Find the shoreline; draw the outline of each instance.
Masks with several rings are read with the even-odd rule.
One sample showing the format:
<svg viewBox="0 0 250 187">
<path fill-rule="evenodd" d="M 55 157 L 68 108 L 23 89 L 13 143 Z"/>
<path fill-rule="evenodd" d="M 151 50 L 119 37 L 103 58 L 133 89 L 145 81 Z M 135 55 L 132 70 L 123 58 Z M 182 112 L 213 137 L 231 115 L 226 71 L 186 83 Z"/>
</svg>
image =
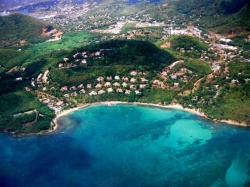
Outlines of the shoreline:
<svg viewBox="0 0 250 187">
<path fill-rule="evenodd" d="M 53 129 L 48 130 L 48 133 L 51 133 L 57 131 L 59 127 L 57 123 L 57 120 L 62 116 L 66 115 L 70 113 L 78 110 L 84 108 L 91 106 L 106 104 L 106 105 L 119 104 L 128 104 L 145 106 L 160 107 L 158 108 L 173 109 L 180 110 L 188 112 L 202 117 L 213 121 L 216 122 L 226 123 L 230 125 L 238 126 L 243 127 L 248 127 L 248 125 L 246 123 L 242 122 L 243 123 L 240 122 L 229 119 L 230 120 L 220 120 L 208 118 L 204 113 L 199 111 L 199 109 L 195 109 L 185 108 L 181 105 L 179 104 L 159 105 L 161 104 L 146 103 L 134 102 L 133 103 L 120 101 L 104 101 L 102 102 L 88 103 L 81 105 L 78 106 L 74 108 L 72 108 L 65 110 L 58 114 L 55 115 L 57 116 L 53 119 L 53 123 L 56 125 L 53 128 Z"/>
</svg>

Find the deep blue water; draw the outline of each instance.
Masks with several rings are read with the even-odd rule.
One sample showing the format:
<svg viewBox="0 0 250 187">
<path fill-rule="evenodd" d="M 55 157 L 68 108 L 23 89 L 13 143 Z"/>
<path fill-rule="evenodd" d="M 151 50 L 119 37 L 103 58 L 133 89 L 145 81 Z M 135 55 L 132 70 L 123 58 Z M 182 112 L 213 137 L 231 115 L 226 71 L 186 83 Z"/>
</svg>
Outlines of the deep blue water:
<svg viewBox="0 0 250 187">
<path fill-rule="evenodd" d="M 249 129 L 213 122 L 183 111 L 131 105 L 118 105 L 110 107 L 106 105 L 98 105 L 79 110 L 67 116 L 61 117 L 58 122 L 61 127 L 59 131 L 49 135 L 16 138 L 0 133 L 0 186 L 98 186 L 102 187 L 117 186 L 190 186 L 194 187 L 207 186 L 217 187 L 226 186 L 240 186 L 249 185 L 250 173 L 250 133 Z"/>
</svg>

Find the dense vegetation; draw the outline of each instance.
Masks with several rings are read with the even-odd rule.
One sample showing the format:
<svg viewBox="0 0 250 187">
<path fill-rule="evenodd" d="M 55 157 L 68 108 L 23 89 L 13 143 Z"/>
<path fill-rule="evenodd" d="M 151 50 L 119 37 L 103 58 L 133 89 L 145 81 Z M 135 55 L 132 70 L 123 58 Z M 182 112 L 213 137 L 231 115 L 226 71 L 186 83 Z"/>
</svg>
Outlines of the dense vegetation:
<svg viewBox="0 0 250 187">
<path fill-rule="evenodd" d="M 131 41 L 121 40 L 113 40 L 111 41 L 105 42 L 97 44 L 93 44 L 80 48 L 75 49 L 68 55 L 71 61 L 73 61 L 73 56 L 75 53 L 84 51 L 88 53 L 96 52 L 104 49 L 103 55 L 99 58 L 93 58 L 91 57 L 87 58 L 88 66 L 78 66 L 74 68 L 70 69 L 56 69 L 52 70 L 51 77 L 53 81 L 58 83 L 70 86 L 82 83 L 93 82 L 99 75 L 105 76 L 109 76 L 122 75 L 129 74 L 130 70 L 146 71 L 158 71 L 170 64 L 176 59 L 169 53 L 156 47 L 156 46 L 148 42 L 129 40 Z M 80 56 L 79 58 L 84 58 Z"/>
<path fill-rule="evenodd" d="M 209 50 L 208 49 L 208 45 L 199 41 L 198 39 L 190 36 L 180 35 L 181 36 L 176 36 L 172 37 L 169 39 L 171 43 L 171 48 L 178 51 L 183 50 L 184 50 L 185 56 L 191 57 L 194 58 L 200 58 L 202 50 L 203 51 Z"/>
<path fill-rule="evenodd" d="M 228 76 L 232 77 L 228 80 L 224 74 L 214 77 L 210 81 L 203 79 L 203 83 L 195 93 L 188 96 L 180 99 L 182 103 L 188 103 L 193 106 L 202 109 L 210 118 L 219 120 L 226 119 L 232 119 L 241 122 L 245 122 L 249 124 L 249 108 L 250 98 L 249 92 L 250 86 L 249 81 L 245 81 L 250 75 L 250 67 L 248 63 L 245 63 L 238 60 L 234 60 L 229 63 L 229 72 Z M 215 84 L 222 89 L 217 90 Z M 232 80 L 239 80 L 235 83 L 232 83 Z M 203 98 L 201 103 L 199 102 L 199 98 Z"/>
<path fill-rule="evenodd" d="M 30 55 L 29 51 L 19 51 L 12 49 L 0 49 L 0 55 L 1 57 L 0 64 L 2 68 L 8 70 L 16 66 L 21 66 Z"/>
<path fill-rule="evenodd" d="M 240 27 L 238 26 L 244 27 L 242 28 L 248 31 L 250 31 L 250 3 L 249 3 L 243 7 L 240 11 L 233 15 L 228 18 L 227 17 L 226 24 L 232 27 Z"/>
<path fill-rule="evenodd" d="M 174 2 L 176 6 L 177 11 L 190 15 L 189 14 L 197 13 L 201 15 L 207 16 L 220 13 L 228 14 L 232 14 L 237 12 L 244 6 L 248 3 L 248 0 L 236 0 L 238 1 L 232 0 L 198 0 L 200 1 L 191 0 L 185 1 L 187 0 L 180 0 Z"/>
<path fill-rule="evenodd" d="M 86 51 L 93 52 L 98 51 L 102 49 L 107 49 L 104 54 L 105 57 L 98 62 L 94 62 L 90 65 L 103 65 L 108 66 L 112 64 L 115 65 L 133 65 L 137 69 L 141 68 L 141 70 L 159 70 L 174 61 L 174 57 L 167 52 L 158 48 L 154 45 L 148 42 L 141 41 L 137 41 L 131 40 L 133 41 L 121 40 L 111 40 L 113 41 L 104 42 L 99 44 L 93 45 L 89 45 L 79 50 L 82 51 Z"/>
<path fill-rule="evenodd" d="M 32 94 L 28 92 L 24 91 L 15 91 L 17 92 L 12 92 L 5 94 L 0 95 L 0 111 L 1 115 L 0 122 L 0 131 L 13 132 L 17 134 L 22 133 L 35 132 L 39 132 L 42 130 L 46 130 L 50 128 L 51 121 L 55 116 L 52 110 L 50 110 L 47 106 L 43 104 Z"/>
<path fill-rule="evenodd" d="M 238 34 L 240 34 L 243 32 L 249 31 L 249 0 L 238 0 L 240 1 L 232 0 L 202 0 L 198 1 L 190 0 L 186 1 L 184 0 L 172 1 L 178 13 L 184 14 L 190 18 L 196 23 L 201 25 L 206 28 L 214 29 L 217 32 L 225 33 L 227 34 L 233 31 Z"/>
</svg>

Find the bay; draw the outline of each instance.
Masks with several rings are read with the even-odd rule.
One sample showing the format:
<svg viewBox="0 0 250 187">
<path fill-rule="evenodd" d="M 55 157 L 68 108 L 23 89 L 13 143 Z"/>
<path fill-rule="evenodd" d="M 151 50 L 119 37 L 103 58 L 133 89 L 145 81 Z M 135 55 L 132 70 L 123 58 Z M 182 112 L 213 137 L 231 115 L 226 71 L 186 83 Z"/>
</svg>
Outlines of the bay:
<svg viewBox="0 0 250 187">
<path fill-rule="evenodd" d="M 0 186 L 240 186 L 249 185 L 250 177 L 250 132 L 248 128 L 238 127 L 211 121 L 185 111 L 152 107 L 123 104 L 118 104 L 113 106 L 103 105 L 91 106 L 71 113 L 58 119 L 60 130 L 54 133 L 41 136 L 33 136 L 17 138 L 4 134 L 0 134 Z"/>
</svg>

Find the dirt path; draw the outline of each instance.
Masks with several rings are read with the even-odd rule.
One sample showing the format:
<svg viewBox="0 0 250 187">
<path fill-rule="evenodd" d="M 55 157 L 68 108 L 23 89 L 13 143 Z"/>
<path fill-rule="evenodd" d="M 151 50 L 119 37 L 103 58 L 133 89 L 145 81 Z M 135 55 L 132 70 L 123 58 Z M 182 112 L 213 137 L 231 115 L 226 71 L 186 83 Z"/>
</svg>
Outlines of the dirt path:
<svg viewBox="0 0 250 187">
<path fill-rule="evenodd" d="M 200 86 L 202 78 L 198 80 L 197 80 L 194 85 L 192 91 L 193 94 L 194 92 L 194 91 L 198 90 L 198 89 Z"/>
</svg>

